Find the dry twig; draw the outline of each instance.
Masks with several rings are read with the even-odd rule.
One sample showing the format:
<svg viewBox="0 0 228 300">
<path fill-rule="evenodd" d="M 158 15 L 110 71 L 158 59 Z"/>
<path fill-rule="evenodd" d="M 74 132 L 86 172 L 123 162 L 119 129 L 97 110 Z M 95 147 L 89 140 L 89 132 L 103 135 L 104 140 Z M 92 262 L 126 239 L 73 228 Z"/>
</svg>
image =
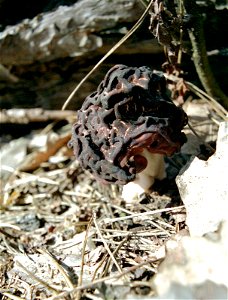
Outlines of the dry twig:
<svg viewBox="0 0 228 300">
<path fill-rule="evenodd" d="M 75 119 L 75 112 L 73 111 L 45 110 L 41 108 L 28 109 L 22 108 L 24 109 L 18 109 L 14 108 L 16 109 L 1 110 L 0 113 L 0 123 L 2 124 L 6 123 L 21 124 L 25 124 L 37 122 L 57 121 L 61 120 L 65 120 L 69 118 L 71 119 Z"/>
</svg>

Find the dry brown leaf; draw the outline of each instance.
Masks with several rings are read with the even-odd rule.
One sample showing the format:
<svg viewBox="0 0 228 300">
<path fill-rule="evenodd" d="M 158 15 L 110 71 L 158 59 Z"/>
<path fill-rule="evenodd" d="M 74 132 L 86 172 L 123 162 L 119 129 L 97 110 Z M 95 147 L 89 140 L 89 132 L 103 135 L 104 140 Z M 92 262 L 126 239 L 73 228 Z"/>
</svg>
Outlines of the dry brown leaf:
<svg viewBox="0 0 228 300">
<path fill-rule="evenodd" d="M 67 144 L 71 137 L 71 133 L 68 133 L 62 136 L 59 136 L 59 138 L 53 142 L 51 142 L 47 145 L 47 149 L 44 151 L 39 151 L 32 153 L 27 157 L 25 161 L 20 167 L 20 171 L 29 172 L 33 171 L 38 168 L 41 164 L 42 163 L 48 161 L 49 158 L 57 153 L 57 151 L 65 145 Z"/>
</svg>

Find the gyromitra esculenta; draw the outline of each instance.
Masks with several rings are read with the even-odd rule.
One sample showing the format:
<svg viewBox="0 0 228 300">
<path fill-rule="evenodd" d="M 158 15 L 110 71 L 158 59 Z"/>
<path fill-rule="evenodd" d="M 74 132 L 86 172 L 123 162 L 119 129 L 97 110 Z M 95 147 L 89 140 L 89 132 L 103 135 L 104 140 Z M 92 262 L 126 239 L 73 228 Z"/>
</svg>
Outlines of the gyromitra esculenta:
<svg viewBox="0 0 228 300">
<path fill-rule="evenodd" d="M 152 186 L 155 178 L 161 179 L 165 178 L 164 155 L 170 156 L 179 149 L 186 140 L 185 135 L 181 131 L 187 122 L 187 116 L 181 108 L 175 106 L 166 94 L 166 81 L 161 72 L 153 71 L 149 68 L 144 66 L 139 68 L 117 65 L 110 69 L 96 91 L 87 97 L 77 115 L 77 122 L 73 127 L 71 143 L 76 157 L 79 161 L 82 167 L 91 171 L 95 177 L 100 179 L 104 182 L 123 184 L 123 198 L 129 200 L 146 191 Z"/>
</svg>

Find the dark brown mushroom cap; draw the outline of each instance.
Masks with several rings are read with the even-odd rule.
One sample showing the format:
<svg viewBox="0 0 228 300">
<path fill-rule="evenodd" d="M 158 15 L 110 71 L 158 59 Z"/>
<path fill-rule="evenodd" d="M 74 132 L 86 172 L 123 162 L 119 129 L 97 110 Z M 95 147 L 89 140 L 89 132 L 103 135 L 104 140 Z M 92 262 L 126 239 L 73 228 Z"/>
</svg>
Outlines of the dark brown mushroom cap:
<svg viewBox="0 0 228 300">
<path fill-rule="evenodd" d="M 77 115 L 77 122 L 73 127 L 72 138 L 70 142 L 74 149 L 75 156 L 79 161 L 82 167 L 89 170 L 97 177 L 106 182 L 124 184 L 134 179 L 138 170 L 143 168 L 138 167 L 139 157 L 144 148 L 153 153 L 159 153 L 167 155 L 171 155 L 180 149 L 181 145 L 186 141 L 186 137 L 181 131 L 187 121 L 187 117 L 185 113 L 182 109 L 175 106 L 165 93 L 166 87 L 166 81 L 161 72 L 154 72 L 149 68 L 144 66 L 139 68 L 128 67 L 124 65 L 117 65 L 110 69 L 96 91 L 87 97 Z"/>
</svg>

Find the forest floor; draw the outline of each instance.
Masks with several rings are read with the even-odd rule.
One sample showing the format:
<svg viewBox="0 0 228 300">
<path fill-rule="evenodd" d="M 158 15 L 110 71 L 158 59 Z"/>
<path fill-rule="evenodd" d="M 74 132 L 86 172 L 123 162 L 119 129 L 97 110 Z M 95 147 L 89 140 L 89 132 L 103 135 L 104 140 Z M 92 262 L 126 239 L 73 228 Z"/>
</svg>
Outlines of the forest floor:
<svg viewBox="0 0 228 300">
<path fill-rule="evenodd" d="M 156 280 L 162 270 L 160 266 L 167 256 L 168 242 L 175 242 L 177 247 L 180 247 L 180 242 L 185 236 L 190 239 L 186 218 L 186 210 L 174 179 L 181 169 L 185 166 L 197 150 L 202 159 L 206 152 L 202 145 L 202 139 L 212 145 L 216 145 L 218 122 L 210 121 L 207 112 L 204 119 L 201 113 L 206 107 L 210 111 L 210 106 L 201 100 L 191 100 L 185 108 L 192 117 L 191 121 L 201 138 L 197 138 L 186 129 L 189 140 L 183 151 L 166 160 L 167 178 L 155 184 L 150 194 L 144 195 L 136 202 L 125 203 L 121 197 L 121 186 L 111 185 L 104 185 L 95 180 L 91 174 L 81 168 L 67 144 L 71 136 L 72 125 L 75 121 L 75 113 L 70 113 L 66 119 L 51 122 L 47 125 L 32 130 L 25 135 L 13 140 L 9 132 L 2 136 L 1 163 L 2 174 L 1 183 L 0 260 L 0 290 L 3 299 L 145 299 L 161 299 L 162 293 Z M 183 252 L 177 252 L 172 261 L 172 266 L 184 264 L 180 261 L 184 256 Z M 192 284 L 187 278 L 186 288 Z M 32 123 L 23 126 L 34 127 Z M 173 278 L 162 279 L 168 282 Z M 187 258 L 184 263 L 192 262 Z M 187 293 L 185 288 L 184 293 L 179 299 Z M 174 278 L 176 270 L 172 270 Z M 22 126 L 17 124 L 17 130 Z M 193 242 L 192 248 L 197 247 Z M 196 281 L 196 286 L 201 283 Z M 205 249 L 201 248 L 205 254 Z"/>
</svg>

